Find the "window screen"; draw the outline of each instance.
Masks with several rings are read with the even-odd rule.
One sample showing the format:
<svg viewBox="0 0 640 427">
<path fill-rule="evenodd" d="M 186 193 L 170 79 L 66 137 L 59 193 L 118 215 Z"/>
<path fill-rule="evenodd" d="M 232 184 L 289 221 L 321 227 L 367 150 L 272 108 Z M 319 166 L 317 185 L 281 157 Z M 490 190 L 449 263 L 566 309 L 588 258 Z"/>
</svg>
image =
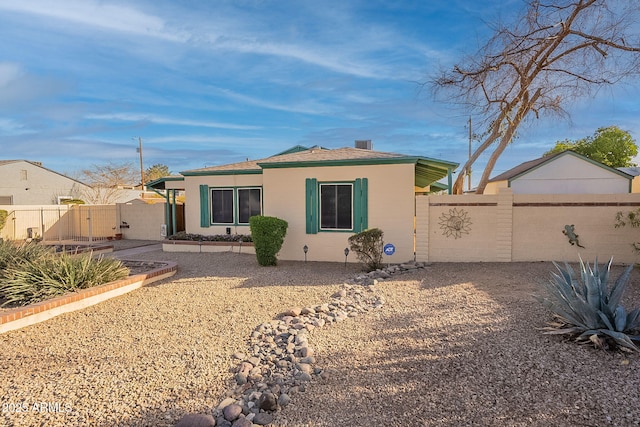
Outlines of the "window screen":
<svg viewBox="0 0 640 427">
<path fill-rule="evenodd" d="M 352 203 L 352 184 L 320 184 L 320 219 L 321 229 L 352 229 L 352 212 L 353 208 Z"/>
</svg>

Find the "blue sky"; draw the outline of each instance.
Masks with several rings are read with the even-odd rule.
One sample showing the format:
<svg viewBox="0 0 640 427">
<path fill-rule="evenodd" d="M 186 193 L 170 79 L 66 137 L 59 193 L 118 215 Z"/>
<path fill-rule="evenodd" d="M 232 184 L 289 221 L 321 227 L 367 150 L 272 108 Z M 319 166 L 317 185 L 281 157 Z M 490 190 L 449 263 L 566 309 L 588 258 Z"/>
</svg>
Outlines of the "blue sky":
<svg viewBox="0 0 640 427">
<path fill-rule="evenodd" d="M 522 0 L 425 0 L 389 1 L 376 0 L 322 1 L 266 0 L 204 1 L 160 0 L 1 0 L 0 5 L 0 158 L 41 161 L 45 167 L 71 175 L 94 164 L 130 162 L 138 166 L 137 138 L 142 137 L 145 167 L 159 162 L 168 165 L 172 172 L 265 157 L 298 144 L 335 148 L 353 145 L 355 139 L 371 139 L 376 150 L 439 158 L 464 163 L 468 153 L 467 113 L 444 103 L 434 101 L 430 91 L 419 86 L 442 68 L 449 68 L 465 54 L 474 52 L 490 33 L 487 24 L 497 18 L 509 19 Z M 493 176 L 522 162 L 539 156 L 558 140 L 583 138 L 602 126 L 618 125 L 640 140 L 640 91 L 636 84 L 604 89 L 593 98 L 583 99 L 569 106 L 571 120 L 545 117 L 520 130 L 519 138 L 507 149 L 494 170 Z M 482 158 L 474 168 L 478 179 L 486 159 Z"/>
</svg>

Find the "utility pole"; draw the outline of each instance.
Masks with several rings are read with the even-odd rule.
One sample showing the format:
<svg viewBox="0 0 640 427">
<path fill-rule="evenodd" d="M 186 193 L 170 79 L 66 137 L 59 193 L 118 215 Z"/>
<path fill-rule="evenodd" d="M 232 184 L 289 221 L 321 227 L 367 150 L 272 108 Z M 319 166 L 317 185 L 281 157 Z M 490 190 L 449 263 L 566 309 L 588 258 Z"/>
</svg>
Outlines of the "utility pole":
<svg viewBox="0 0 640 427">
<path fill-rule="evenodd" d="M 142 198 L 144 198 L 145 182 L 145 177 L 143 163 L 143 157 L 142 142 L 141 137 L 138 137 L 139 147 L 137 148 L 137 152 L 139 152 L 140 164 L 141 182 Z"/>
<path fill-rule="evenodd" d="M 468 155 L 469 160 L 470 160 L 472 152 L 472 119 L 470 115 L 468 123 L 469 125 L 469 138 Z M 469 167 L 467 171 L 468 183 L 468 190 L 471 191 L 471 167 Z"/>
</svg>

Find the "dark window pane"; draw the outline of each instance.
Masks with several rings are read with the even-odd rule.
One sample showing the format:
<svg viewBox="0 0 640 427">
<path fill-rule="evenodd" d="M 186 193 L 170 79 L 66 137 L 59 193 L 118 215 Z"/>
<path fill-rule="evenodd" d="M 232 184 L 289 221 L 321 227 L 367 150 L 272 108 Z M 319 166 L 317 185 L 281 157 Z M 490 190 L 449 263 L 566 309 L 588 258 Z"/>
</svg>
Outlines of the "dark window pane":
<svg viewBox="0 0 640 427">
<path fill-rule="evenodd" d="M 248 223 L 251 216 L 260 215 L 261 213 L 261 189 L 238 189 L 238 201 L 239 217 L 238 222 L 243 224 Z"/>
<path fill-rule="evenodd" d="M 233 190 L 229 189 L 223 190 L 212 190 L 212 212 L 213 216 L 212 221 L 214 223 L 233 223 Z"/>
<path fill-rule="evenodd" d="M 320 216 L 321 228 L 326 229 L 352 229 L 352 186 L 348 184 L 335 185 L 330 184 L 320 186 L 320 193 L 321 214 Z"/>
<path fill-rule="evenodd" d="M 342 229 L 352 229 L 352 199 L 351 190 L 352 190 L 350 185 L 338 185 L 337 188 L 337 197 L 338 201 L 337 206 L 337 228 Z"/>
</svg>

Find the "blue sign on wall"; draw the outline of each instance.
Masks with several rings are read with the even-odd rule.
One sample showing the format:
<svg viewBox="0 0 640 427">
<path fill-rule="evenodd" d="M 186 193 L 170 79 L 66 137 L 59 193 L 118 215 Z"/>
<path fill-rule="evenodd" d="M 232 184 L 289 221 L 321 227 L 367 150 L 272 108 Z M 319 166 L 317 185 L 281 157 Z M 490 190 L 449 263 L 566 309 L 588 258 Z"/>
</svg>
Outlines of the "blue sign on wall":
<svg viewBox="0 0 640 427">
<path fill-rule="evenodd" d="M 389 256 L 394 254 L 395 252 L 395 247 L 393 244 L 389 243 L 388 243 L 384 245 L 383 250 L 385 254 Z"/>
</svg>

